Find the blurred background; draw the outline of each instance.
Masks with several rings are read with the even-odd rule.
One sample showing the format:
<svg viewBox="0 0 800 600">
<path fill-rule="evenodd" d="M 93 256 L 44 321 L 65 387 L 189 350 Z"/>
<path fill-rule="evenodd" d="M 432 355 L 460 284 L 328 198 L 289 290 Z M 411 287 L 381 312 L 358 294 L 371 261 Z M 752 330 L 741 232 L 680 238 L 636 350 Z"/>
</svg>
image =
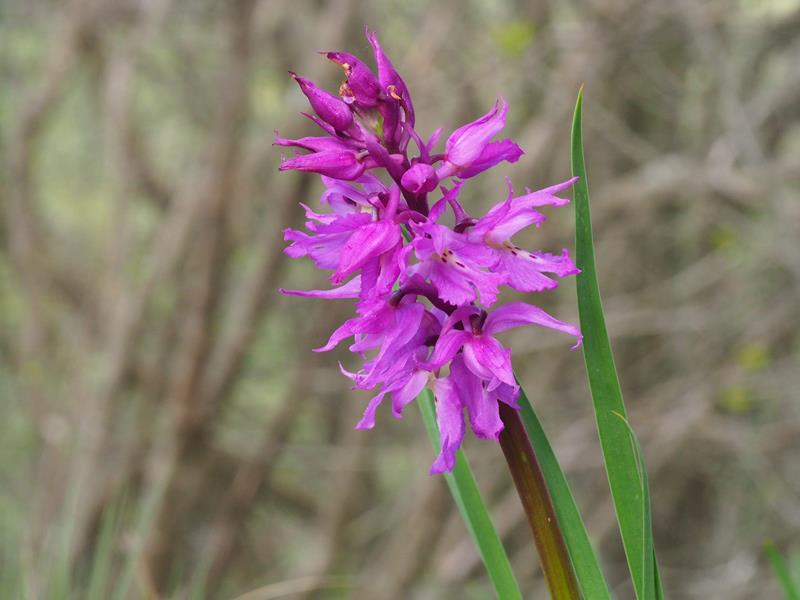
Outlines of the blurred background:
<svg viewBox="0 0 800 600">
<path fill-rule="evenodd" d="M 492 591 L 442 478 L 427 475 L 434 453 L 416 410 L 398 422 L 382 411 L 376 430 L 353 431 L 368 395 L 352 392 L 337 367 L 347 352 L 311 353 L 352 310 L 349 304 L 281 297 L 277 287 L 325 287 L 325 276 L 282 255 L 282 229 L 303 222 L 299 201 L 315 203 L 321 191 L 316 178 L 276 172 L 282 152 L 271 145 L 275 129 L 288 138 L 312 134 L 305 99 L 285 72 L 290 69 L 337 90 L 342 72 L 314 51 L 340 49 L 370 58 L 362 27 L 374 27 L 413 94 L 423 137 L 440 125 L 449 131 L 483 114 L 501 93 L 510 103 L 508 129 L 527 155 L 470 182 L 461 197 L 477 213 L 505 196 L 504 174 L 520 189 L 554 184 L 569 177 L 568 140 L 575 95 L 585 81 L 584 124 L 601 286 L 624 392 L 650 468 L 656 542 L 668 596 L 673 599 L 780 598 L 762 548 L 772 538 L 785 553 L 800 549 L 800 326 L 800 4 L 795 0 L 619 0 L 371 1 L 1 0 L 0 10 L 0 594 L 4 598 L 233 598 L 484 599 Z M 557 449 L 618 598 L 632 598 L 599 451 L 582 360 L 559 334 L 525 329 L 508 337 L 520 376 Z M 527 528 L 498 445 L 469 438 L 467 450 L 528 597 L 547 597 Z M 551 221 L 522 242 L 551 252 L 573 246 L 572 207 L 550 211 Z M 558 290 L 533 300 L 563 320 L 577 320 L 574 282 L 567 279 Z"/>
</svg>

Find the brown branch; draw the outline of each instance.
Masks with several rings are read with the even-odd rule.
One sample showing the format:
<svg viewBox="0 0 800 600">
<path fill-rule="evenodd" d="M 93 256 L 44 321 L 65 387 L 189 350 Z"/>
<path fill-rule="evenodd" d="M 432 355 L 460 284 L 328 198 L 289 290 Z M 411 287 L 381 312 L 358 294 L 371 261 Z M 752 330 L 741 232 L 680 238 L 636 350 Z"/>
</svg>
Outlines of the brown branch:
<svg viewBox="0 0 800 600">
<path fill-rule="evenodd" d="M 211 555 L 206 583 L 206 590 L 212 594 L 218 588 L 227 569 L 239 552 L 244 534 L 244 529 L 254 504 L 255 497 L 260 490 L 269 484 L 276 464 L 292 432 L 293 426 L 305 405 L 302 399 L 308 395 L 310 381 L 309 364 L 298 361 L 302 366 L 297 369 L 295 380 L 288 393 L 281 401 L 281 406 L 276 415 L 272 417 L 265 431 L 257 452 L 248 460 L 243 461 L 236 472 L 228 489 L 222 500 L 218 515 L 212 528 Z"/>
<path fill-rule="evenodd" d="M 296 202 L 304 200 L 311 188 L 312 178 L 307 175 L 298 175 L 293 191 L 285 195 L 268 212 L 269 216 L 257 231 L 256 239 L 259 244 L 257 267 L 247 279 L 234 287 L 237 291 L 230 301 L 227 320 L 221 324 L 220 340 L 210 358 L 201 388 L 202 392 L 201 409 L 212 415 L 218 410 L 223 398 L 229 394 L 242 366 L 247 351 L 257 330 L 260 319 L 276 296 L 278 283 L 286 263 L 282 250 L 284 245 L 280 232 L 284 226 L 296 223 L 302 219 L 300 213 L 294 209 Z M 325 24 L 321 46 L 338 47 L 355 7 L 354 1 L 348 0 L 330 5 L 320 16 L 320 21 Z M 272 154 L 271 144 L 263 147 L 246 167 L 258 169 L 263 169 L 264 157 Z M 313 72 L 320 68 L 321 60 L 309 70 Z M 252 181 L 252 176 L 245 181 Z"/>
<path fill-rule="evenodd" d="M 203 370 L 212 342 L 213 323 L 221 293 L 225 268 L 226 242 L 226 200 L 231 196 L 234 168 L 240 151 L 240 135 L 247 113 L 247 85 L 254 0 L 240 0 L 232 5 L 229 54 L 221 77 L 219 110 L 209 146 L 204 181 L 203 194 L 196 200 L 201 207 L 200 220 L 195 238 L 196 250 L 189 256 L 190 304 L 182 308 L 184 312 L 169 400 L 174 420 L 175 439 L 168 459 L 175 467 L 169 471 L 174 474 L 169 482 L 155 519 L 154 534 L 148 543 L 146 559 L 158 588 L 163 590 L 168 579 L 170 551 L 185 503 L 192 500 L 184 495 L 197 476 L 210 427 L 206 414 L 198 410 L 195 403 Z"/>
<path fill-rule="evenodd" d="M 21 114 L 15 119 L 17 124 L 11 133 L 8 145 L 8 189 L 4 212 L 11 262 L 26 297 L 24 308 L 19 362 L 22 366 L 23 381 L 30 401 L 37 408 L 41 403 L 40 394 L 36 392 L 30 378 L 24 375 L 42 356 L 41 349 L 45 343 L 45 311 L 43 305 L 47 282 L 40 266 L 43 252 L 44 225 L 35 200 L 34 183 L 32 177 L 35 147 L 49 116 L 62 95 L 75 61 L 86 17 L 81 2 L 73 2 L 65 9 L 62 21 L 48 55 L 46 71 L 39 85 L 22 104 Z"/>
<path fill-rule="evenodd" d="M 430 557 L 441 535 L 442 528 L 446 522 L 445 516 L 453 509 L 452 499 L 445 484 L 441 479 L 424 474 L 419 481 L 413 494 L 415 500 L 408 515 L 391 534 L 389 548 L 382 554 L 379 568 L 374 569 L 377 580 L 374 591 L 376 600 L 397 600 L 410 597 L 414 584 L 430 566 Z"/>
<path fill-rule="evenodd" d="M 366 437 L 364 432 L 350 428 L 343 441 L 345 447 L 353 452 L 353 457 L 350 463 L 346 465 L 344 472 L 334 472 L 329 483 L 330 501 L 324 504 L 323 543 L 323 547 L 319 563 L 314 569 L 315 575 L 321 583 L 334 574 L 337 558 L 344 555 L 348 540 L 348 527 L 356 501 L 362 493 L 361 484 L 367 455 L 365 448 Z M 355 412 L 361 414 L 361 408 L 354 403 L 349 411 L 350 419 L 355 420 Z M 311 600 L 316 596 L 312 593 L 299 595 L 297 600 Z"/>
</svg>

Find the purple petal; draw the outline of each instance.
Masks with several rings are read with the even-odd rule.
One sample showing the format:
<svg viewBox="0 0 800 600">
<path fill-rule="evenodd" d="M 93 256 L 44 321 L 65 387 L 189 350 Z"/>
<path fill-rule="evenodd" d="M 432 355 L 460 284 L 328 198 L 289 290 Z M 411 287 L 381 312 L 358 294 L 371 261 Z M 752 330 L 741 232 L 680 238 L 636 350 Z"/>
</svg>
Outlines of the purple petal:
<svg viewBox="0 0 800 600">
<path fill-rule="evenodd" d="M 300 258 L 308 255 L 309 246 L 314 238 L 305 232 L 288 228 L 284 230 L 284 240 L 292 242 L 292 245 L 284 249 L 284 253 L 293 258 Z M 329 268 L 335 268 L 335 265 Z"/>
<path fill-rule="evenodd" d="M 340 216 L 328 224 L 320 225 L 314 225 L 313 232 L 326 235 L 348 232 L 352 232 L 372 222 L 373 220 L 372 215 L 360 211 L 358 212 Z"/>
<path fill-rule="evenodd" d="M 301 202 L 300 205 L 304 210 L 307 219 L 321 223 L 325 225 L 329 225 L 336 221 L 340 218 L 340 215 L 329 213 L 317 213 L 307 205 Z M 317 227 L 312 223 L 307 223 L 306 227 Z"/>
<path fill-rule="evenodd" d="M 508 106 L 502 97 L 487 114 L 477 120 L 462 127 L 453 132 L 447 140 L 445 152 L 447 161 L 461 168 L 465 168 L 478 159 L 491 139 L 504 127 Z"/>
<path fill-rule="evenodd" d="M 456 223 L 457 224 L 461 223 L 470 219 L 470 215 L 466 213 L 462 206 L 458 200 L 458 196 L 465 181 L 457 181 L 453 187 L 447 190 L 443 187 L 441 188 L 444 194 L 442 199 L 447 201 L 453 211 Z"/>
<path fill-rule="evenodd" d="M 429 262 L 428 275 L 431 281 L 436 287 L 438 297 L 448 303 L 457 306 L 476 300 L 476 293 L 469 280 L 455 267 L 449 264 L 446 260 L 442 261 L 433 257 Z M 462 270 L 466 270 L 465 266 Z"/>
<path fill-rule="evenodd" d="M 575 182 L 579 180 L 579 177 L 574 177 L 566 181 L 534 192 L 529 192 L 524 195 L 516 197 L 515 200 L 520 206 L 535 207 L 550 205 L 555 206 L 563 206 L 569 203 L 569 200 L 560 198 L 554 195 L 572 186 Z"/>
<path fill-rule="evenodd" d="M 497 400 L 487 394 L 483 387 L 481 380 L 477 377 L 465 366 L 462 358 L 458 356 L 453 359 L 450 370 L 450 378 L 454 383 L 459 396 L 462 402 L 467 408 L 472 430 L 479 437 L 485 439 L 497 439 L 503 428 L 503 424 L 500 418 Z"/>
<path fill-rule="evenodd" d="M 441 331 L 441 336 L 448 332 L 460 322 L 462 325 L 465 331 L 469 331 L 470 316 L 480 314 L 481 310 L 477 307 L 473 305 L 465 305 L 458 308 L 447 317 L 442 324 Z"/>
<path fill-rule="evenodd" d="M 485 216 L 481 217 L 474 225 L 469 233 L 468 238 L 475 243 L 489 241 L 495 246 L 500 246 L 520 230 L 529 225 L 542 223 L 546 220 L 545 216 L 529 207 L 520 205 L 509 193 L 509 197 L 504 201 L 492 207 Z"/>
<path fill-rule="evenodd" d="M 364 308 L 377 301 L 382 303 L 385 297 L 393 288 L 405 266 L 402 262 L 402 254 L 403 246 L 399 244 L 393 250 L 370 259 L 361 267 L 362 290 L 359 297 L 360 301 L 357 307 L 359 312 L 364 312 Z"/>
<path fill-rule="evenodd" d="M 440 138 L 443 131 L 442 127 L 436 129 L 425 144 L 425 150 L 428 154 L 432 153 L 434 148 L 438 142 Z"/>
<path fill-rule="evenodd" d="M 503 217 L 498 219 L 487 233 L 487 237 L 493 240 L 497 243 L 501 243 L 509 239 L 518 232 L 529 225 L 542 223 L 546 220 L 545 216 L 531 209 L 521 209 L 511 204 L 510 209 Z"/>
<path fill-rule="evenodd" d="M 578 348 L 582 340 L 582 336 L 577 326 L 556 319 L 538 307 L 522 302 L 513 302 L 503 306 L 489 314 L 484 326 L 484 333 L 493 334 L 525 325 L 533 324 L 557 330 L 574 336 L 578 340 L 572 349 Z"/>
<path fill-rule="evenodd" d="M 513 249 L 506 251 L 499 251 L 500 259 L 493 269 L 498 272 L 506 273 L 507 279 L 507 284 L 518 291 L 527 292 L 538 292 L 558 287 L 558 282 L 543 274 L 536 264 L 529 257 L 529 253 Z"/>
<path fill-rule="evenodd" d="M 395 417 L 400 418 L 405 407 L 417 397 L 424 388 L 428 380 L 429 374 L 424 371 L 415 371 L 401 389 L 392 393 L 392 412 Z"/>
<path fill-rule="evenodd" d="M 448 379 L 437 379 L 434 384 L 434 392 L 436 399 L 436 413 L 437 423 L 440 435 L 441 451 L 433 463 L 430 470 L 430 474 L 438 474 L 452 471 L 456 462 L 456 454 L 461 445 L 465 431 L 465 426 L 463 418 L 463 407 L 454 389 L 453 383 Z"/>
<path fill-rule="evenodd" d="M 360 421 L 356 424 L 355 429 L 372 429 L 375 424 L 376 411 L 382 402 L 386 392 L 382 390 L 382 391 L 372 398 L 369 402 Z"/>
<path fill-rule="evenodd" d="M 356 146 L 348 144 L 338 138 L 332 137 L 305 137 L 297 139 L 290 139 L 281 137 L 276 134 L 273 144 L 278 146 L 287 147 L 298 147 L 315 152 L 328 151 L 353 151 Z"/>
<path fill-rule="evenodd" d="M 315 352 L 323 352 L 331 350 L 342 340 L 357 334 L 381 334 L 387 331 L 394 323 L 395 315 L 395 309 L 390 307 L 383 307 L 367 315 L 349 319 L 332 333 L 327 344 L 320 348 L 314 349 Z M 356 351 L 360 348 L 371 348 L 381 342 L 379 338 L 376 343 L 374 336 L 366 337 L 352 346 L 351 350 Z M 356 349 L 352 350 L 354 345 Z"/>
<path fill-rule="evenodd" d="M 371 366 L 365 377 L 371 383 L 376 380 L 377 376 L 399 360 L 398 352 L 418 331 L 425 310 L 424 306 L 416 301 L 412 301 L 395 309 L 390 309 L 394 316 L 385 320 L 386 325 L 382 332 L 384 335 L 379 352 L 371 361 Z"/>
<path fill-rule="evenodd" d="M 492 337 L 484 330 L 483 335 L 477 336 L 464 345 L 464 363 L 477 376 L 494 384 L 490 388 L 496 387 L 498 381 L 512 386 L 516 384 L 511 365 L 510 356 L 511 352 L 502 346 L 499 341 Z"/>
<path fill-rule="evenodd" d="M 335 330 L 331 335 L 327 343 L 323 346 L 312 350 L 315 352 L 326 352 L 331 350 L 339 344 L 343 340 L 353 336 L 360 331 L 361 318 L 354 318 L 346 321 Z"/>
<path fill-rule="evenodd" d="M 284 230 L 284 239 L 293 243 L 283 251 L 293 258 L 309 256 L 318 268 L 325 269 L 336 269 L 341 259 L 342 248 L 355 230 L 371 222 L 371 216 L 360 212 L 341 216 L 327 223 L 307 223 L 307 227 L 318 235 L 310 235 L 303 232 L 290 229 Z"/>
<path fill-rule="evenodd" d="M 299 113 L 312 121 L 325 131 L 332 136 L 338 135 L 336 129 L 329 124 L 318 117 L 318 116 L 303 112 Z"/>
<path fill-rule="evenodd" d="M 488 307 L 493 305 L 496 301 L 499 291 L 499 286 L 505 283 L 506 279 L 505 275 L 501 273 L 487 272 L 475 270 L 469 278 L 478 291 L 479 298 L 482 305 Z"/>
<path fill-rule="evenodd" d="M 428 370 L 434 370 L 440 368 L 454 357 L 464 344 L 471 339 L 471 334 L 465 331 L 451 329 L 439 337 L 434 347 L 434 350 L 428 362 L 421 366 Z"/>
<path fill-rule="evenodd" d="M 386 221 L 376 221 L 356 230 L 343 246 L 341 253 L 341 259 L 336 272 L 332 277 L 333 283 L 338 283 L 363 265 L 370 259 L 388 251 L 400 243 L 401 235 L 396 224 Z"/>
<path fill-rule="evenodd" d="M 350 232 L 345 232 L 334 234 L 311 236 L 303 232 L 290 229 L 285 229 L 284 234 L 284 239 L 293 243 L 283 251 L 289 256 L 295 258 L 310 256 L 319 269 L 335 269 L 338 265 L 342 247 L 350 236 Z"/>
<path fill-rule="evenodd" d="M 428 215 L 428 219 L 432 222 L 436 223 L 441 218 L 445 211 L 448 205 L 447 200 L 443 197 L 434 204 L 431 208 Z"/>
<path fill-rule="evenodd" d="M 361 278 L 357 275 L 351 280 L 340 287 L 328 290 L 292 290 L 281 288 L 278 290 L 284 294 L 305 297 L 309 297 L 325 299 L 335 299 L 356 298 L 359 296 L 361 288 Z"/>
<path fill-rule="evenodd" d="M 439 298 L 448 303 L 457 306 L 474 301 L 479 297 L 482 304 L 490 306 L 495 302 L 499 291 L 499 287 L 505 280 L 505 274 L 482 271 L 465 260 L 459 260 L 459 255 L 452 255 L 444 260 L 432 257 L 427 264 L 427 274 L 431 281 L 436 287 Z"/>
<path fill-rule="evenodd" d="M 470 178 L 496 165 L 503 161 L 507 161 L 511 163 L 516 163 L 524 153 L 522 149 L 512 140 L 507 138 L 501 141 L 489 143 L 477 158 L 465 169 L 457 173 L 459 177 L 463 179 Z"/>
<path fill-rule="evenodd" d="M 555 255 L 547 253 L 536 252 L 532 253 L 527 253 L 529 260 L 535 264 L 539 270 L 544 272 L 553 273 L 560 277 L 564 277 L 580 273 L 580 269 L 578 269 L 570 257 L 567 249 L 563 249 L 561 255 Z"/>
<path fill-rule="evenodd" d="M 366 207 L 370 206 L 369 202 L 370 194 L 357 188 L 355 184 L 324 176 L 321 178 L 325 188 L 320 198 L 320 203 L 330 205 L 337 212 L 344 212 L 348 213 L 360 207 Z M 347 210 L 341 210 L 337 208 L 342 205 L 346 206 Z M 366 177 L 366 175 L 361 177 L 357 182 Z"/>
</svg>

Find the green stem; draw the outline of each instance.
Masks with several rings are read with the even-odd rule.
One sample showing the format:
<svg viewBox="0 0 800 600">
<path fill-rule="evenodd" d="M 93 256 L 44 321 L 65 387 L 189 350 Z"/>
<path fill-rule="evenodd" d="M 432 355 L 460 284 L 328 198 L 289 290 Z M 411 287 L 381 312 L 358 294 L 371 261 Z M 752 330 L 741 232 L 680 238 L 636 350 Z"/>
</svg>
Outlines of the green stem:
<svg viewBox="0 0 800 600">
<path fill-rule="evenodd" d="M 553 600 L 580 600 L 581 596 L 574 572 L 542 471 L 525 430 L 518 411 L 500 402 L 500 416 L 504 424 L 499 440 L 528 520 L 540 558 L 543 570 Z"/>
<path fill-rule="evenodd" d="M 486 569 L 496 593 L 497 598 L 501 600 L 522 600 L 522 596 L 512 570 L 505 550 L 491 520 L 488 509 L 483 501 L 465 453 L 459 449 L 455 467 L 452 472 L 443 475 Z M 418 398 L 418 403 L 424 422 L 435 448 L 440 449 L 439 433 L 436 421 L 434 395 L 426 388 Z"/>
</svg>

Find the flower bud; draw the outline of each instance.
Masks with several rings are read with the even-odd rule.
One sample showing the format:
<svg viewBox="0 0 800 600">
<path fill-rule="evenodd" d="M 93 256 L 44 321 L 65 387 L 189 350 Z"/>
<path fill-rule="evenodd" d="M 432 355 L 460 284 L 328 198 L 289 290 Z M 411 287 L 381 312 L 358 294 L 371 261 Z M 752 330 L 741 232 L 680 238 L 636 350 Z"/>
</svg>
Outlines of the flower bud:
<svg viewBox="0 0 800 600">
<path fill-rule="evenodd" d="M 381 92 L 380 84 L 373 73 L 366 65 L 353 55 L 341 52 L 326 52 L 326 57 L 343 68 L 347 79 L 347 95 L 351 94 L 358 103 L 366 107 L 373 107 L 377 105 Z"/>
<path fill-rule="evenodd" d="M 302 91 L 307 97 L 313 109 L 322 120 L 329 124 L 337 131 L 347 131 L 353 124 L 353 115 L 348 105 L 340 98 L 316 86 L 313 82 L 299 76 L 295 72 L 290 72 L 291 75 L 299 85 Z"/>
<path fill-rule="evenodd" d="M 492 110 L 481 118 L 458 129 L 448 138 L 446 145 L 446 154 L 449 161 L 460 166 L 465 166 L 477 159 L 493 137 L 504 127 L 507 110 L 507 105 L 504 100 L 501 107 L 499 100 Z"/>
<path fill-rule="evenodd" d="M 419 163 L 414 165 L 403 174 L 401 181 L 403 188 L 415 194 L 420 194 L 432 191 L 438 183 L 438 178 L 434 168 L 427 164 Z"/>
<path fill-rule="evenodd" d="M 378 74 L 379 82 L 388 97 L 400 102 L 404 108 L 406 122 L 413 126 L 415 121 L 413 105 L 411 99 L 410 94 L 405 83 L 393 65 L 389 58 L 383 51 L 378 41 L 376 33 L 367 31 L 367 38 L 372 47 L 378 69 Z"/>
<path fill-rule="evenodd" d="M 356 152 L 348 150 L 325 150 L 314 153 L 295 157 L 284 161 L 279 168 L 280 171 L 295 170 L 313 172 L 337 179 L 348 180 L 355 180 L 363 174 L 366 167 L 364 163 L 360 161 Z"/>
</svg>

